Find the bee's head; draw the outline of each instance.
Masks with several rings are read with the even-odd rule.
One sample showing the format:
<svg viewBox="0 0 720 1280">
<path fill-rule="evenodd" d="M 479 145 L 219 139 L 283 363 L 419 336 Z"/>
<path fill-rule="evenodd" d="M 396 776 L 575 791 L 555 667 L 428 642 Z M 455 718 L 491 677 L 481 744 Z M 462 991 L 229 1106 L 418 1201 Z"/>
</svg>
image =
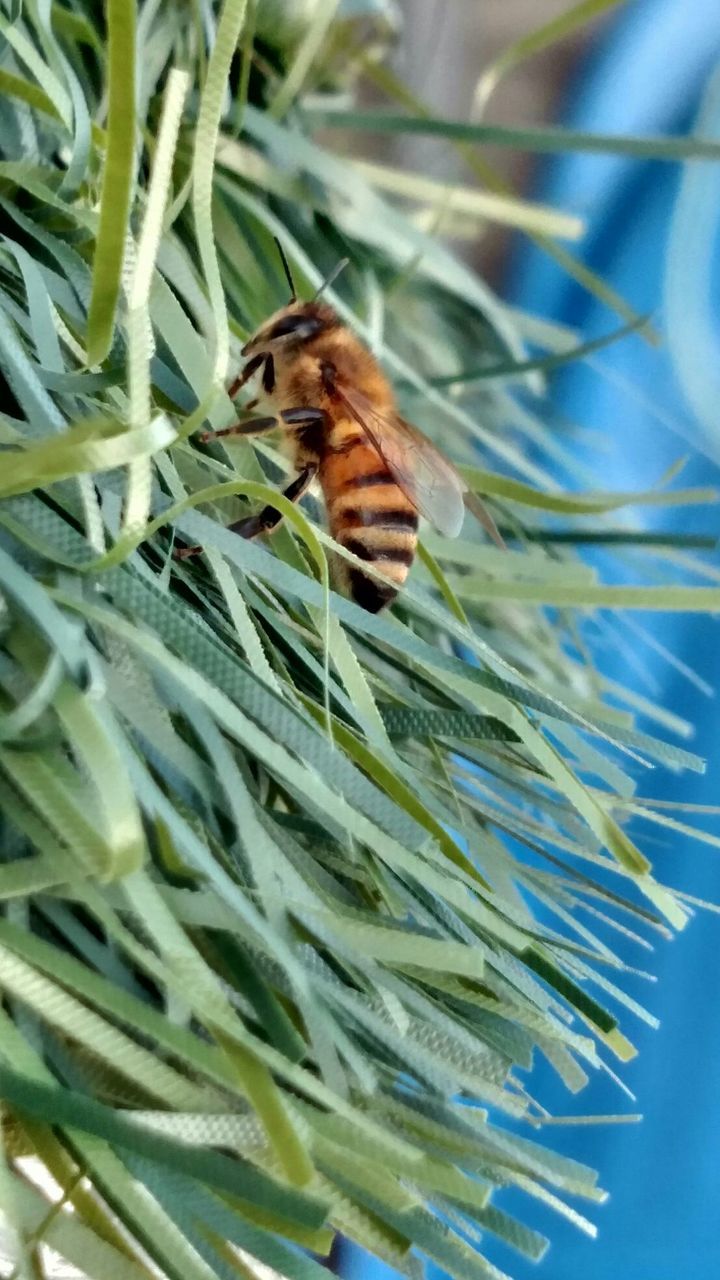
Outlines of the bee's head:
<svg viewBox="0 0 720 1280">
<path fill-rule="evenodd" d="M 333 309 L 317 300 L 320 295 L 347 264 L 347 259 L 341 260 L 328 277 L 311 301 L 298 300 L 289 264 L 281 243 L 276 237 L 276 242 L 291 293 L 290 301 L 266 321 L 242 348 L 242 355 L 251 357 L 269 351 L 274 353 L 279 350 L 294 349 L 340 323 Z"/>
<path fill-rule="evenodd" d="M 274 351 L 297 347 L 333 327 L 339 322 L 332 308 L 320 303 L 293 300 L 263 323 L 242 349 L 242 356 L 251 356 L 266 351 Z"/>
</svg>

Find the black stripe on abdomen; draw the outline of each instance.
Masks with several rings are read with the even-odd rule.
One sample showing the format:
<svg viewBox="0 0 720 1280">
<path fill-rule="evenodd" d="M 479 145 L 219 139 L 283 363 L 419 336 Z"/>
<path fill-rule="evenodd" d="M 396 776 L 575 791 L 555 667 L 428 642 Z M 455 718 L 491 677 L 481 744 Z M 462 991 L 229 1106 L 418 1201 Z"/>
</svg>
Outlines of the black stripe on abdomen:
<svg viewBox="0 0 720 1280">
<path fill-rule="evenodd" d="M 415 533 L 418 527 L 418 516 L 409 508 L 389 509 L 368 507 L 352 508 L 348 507 L 339 512 L 338 518 L 344 528 L 384 528 Z"/>
<path fill-rule="evenodd" d="M 351 536 L 342 538 L 342 545 L 350 552 L 359 558 L 368 562 L 381 561 L 392 561 L 409 567 L 414 559 L 415 549 L 399 546 L 394 544 L 369 546 L 359 539 Z"/>
<path fill-rule="evenodd" d="M 338 532 L 337 538 L 348 551 L 390 577 L 393 581 L 381 582 L 363 572 L 361 568 L 347 567 L 347 580 L 351 597 L 364 609 L 375 614 L 392 602 L 405 580 L 416 551 L 416 530 L 417 520 L 412 524 L 403 528 L 386 523 L 381 517 L 388 514 L 377 512 L 377 523 L 352 527 Z M 408 513 L 402 513 L 405 521 Z"/>
<path fill-rule="evenodd" d="M 349 477 L 340 488 L 340 492 L 378 486 L 397 486 L 396 480 L 387 468 L 355 475 Z"/>
<path fill-rule="evenodd" d="M 365 441 L 365 437 L 358 433 L 342 438 L 338 444 L 331 444 L 327 446 L 327 452 L 333 455 L 346 455 L 354 451 L 356 447 L 363 445 Z"/>
<path fill-rule="evenodd" d="M 358 569 L 350 568 L 348 577 L 349 587 L 351 598 L 361 607 L 370 613 L 377 613 L 389 604 L 397 596 L 399 588 L 393 584 L 387 583 L 381 583 L 371 578 Z"/>
</svg>

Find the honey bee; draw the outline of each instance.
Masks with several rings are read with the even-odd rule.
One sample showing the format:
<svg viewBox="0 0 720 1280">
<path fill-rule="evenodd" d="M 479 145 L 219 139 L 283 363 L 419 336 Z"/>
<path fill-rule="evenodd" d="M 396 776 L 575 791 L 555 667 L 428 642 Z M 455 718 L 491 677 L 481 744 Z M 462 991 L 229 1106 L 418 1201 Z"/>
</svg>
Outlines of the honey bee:
<svg viewBox="0 0 720 1280">
<path fill-rule="evenodd" d="M 297 474 L 283 494 L 297 502 L 316 478 L 322 488 L 331 535 L 341 546 L 382 575 L 382 582 L 338 556 L 337 576 L 352 600 L 374 614 L 392 602 L 405 582 L 416 553 L 420 514 L 447 536 L 457 536 L 463 523 L 465 482 L 423 434 L 399 416 L 390 384 L 375 358 L 317 293 L 311 301 L 298 300 L 285 254 L 277 242 L 291 292 L 290 301 L 266 321 L 243 347 L 245 369 L 229 390 L 231 397 L 258 371 L 264 396 L 275 411 L 272 416 L 249 418 L 223 430 L 203 434 L 203 441 L 234 435 L 253 436 L 280 426 L 286 436 Z M 283 517 L 274 507 L 270 506 L 228 527 L 246 539 L 275 529 Z M 180 559 L 199 553 L 201 547 L 185 547 L 175 553 Z M 323 290 L 346 264 L 345 259 L 322 286 Z"/>
</svg>

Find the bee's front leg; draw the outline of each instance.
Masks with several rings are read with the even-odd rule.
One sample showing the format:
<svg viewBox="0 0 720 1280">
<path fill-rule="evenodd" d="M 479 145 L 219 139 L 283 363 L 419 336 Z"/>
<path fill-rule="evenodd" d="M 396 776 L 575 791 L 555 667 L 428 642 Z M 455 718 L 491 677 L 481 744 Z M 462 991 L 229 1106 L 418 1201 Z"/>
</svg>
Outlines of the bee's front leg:
<svg viewBox="0 0 720 1280">
<path fill-rule="evenodd" d="M 263 389 L 266 395 L 271 395 L 275 386 L 274 358 L 270 352 L 263 352 L 257 354 L 250 359 L 240 374 L 228 388 L 227 393 L 230 399 L 234 399 L 238 392 L 250 379 L 260 367 L 264 365 L 262 381 Z"/>
</svg>

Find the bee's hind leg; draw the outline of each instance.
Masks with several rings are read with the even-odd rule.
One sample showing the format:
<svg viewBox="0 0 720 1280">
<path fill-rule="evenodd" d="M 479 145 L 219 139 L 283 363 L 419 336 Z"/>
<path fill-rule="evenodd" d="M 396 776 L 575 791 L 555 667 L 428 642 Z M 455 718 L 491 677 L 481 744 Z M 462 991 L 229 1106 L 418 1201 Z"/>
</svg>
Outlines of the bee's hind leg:
<svg viewBox="0 0 720 1280">
<path fill-rule="evenodd" d="M 284 517 L 280 511 L 271 505 L 267 505 L 259 512 L 253 516 L 245 518 L 228 526 L 228 530 L 236 533 L 246 539 L 251 539 L 263 533 L 271 532 L 278 527 Z M 316 462 L 306 464 L 296 478 L 283 491 L 283 495 L 293 503 L 297 502 L 303 495 L 316 476 L 318 468 Z"/>
<path fill-rule="evenodd" d="M 261 534 L 273 531 L 281 522 L 283 517 L 281 512 L 271 505 L 267 505 L 254 516 L 246 517 L 227 526 L 228 531 L 235 533 L 245 539 L 253 539 Z M 296 477 L 283 491 L 283 495 L 293 503 L 299 501 L 315 477 L 318 469 L 317 463 L 313 461 L 307 463 Z M 199 554 L 204 548 L 197 546 L 177 548 L 174 553 L 174 559 L 183 560 Z"/>
</svg>

